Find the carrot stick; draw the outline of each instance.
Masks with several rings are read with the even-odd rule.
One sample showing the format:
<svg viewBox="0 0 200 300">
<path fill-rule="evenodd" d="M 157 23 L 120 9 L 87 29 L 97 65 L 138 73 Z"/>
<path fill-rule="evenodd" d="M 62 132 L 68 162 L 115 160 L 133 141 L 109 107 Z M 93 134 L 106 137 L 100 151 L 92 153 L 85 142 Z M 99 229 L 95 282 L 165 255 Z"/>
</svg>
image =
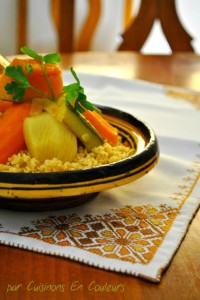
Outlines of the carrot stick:
<svg viewBox="0 0 200 300">
<path fill-rule="evenodd" d="M 100 114 L 95 111 L 87 110 L 85 110 L 83 114 L 84 117 L 91 123 L 105 141 L 106 139 L 110 144 L 114 146 L 117 144 L 118 138 L 118 133 L 117 129 L 107 122 Z"/>
<path fill-rule="evenodd" d="M 13 102 L 9 101 L 0 100 L 0 113 L 3 113 L 4 112 L 13 105 Z"/>
<path fill-rule="evenodd" d="M 14 103 L 11 107 L 6 110 L 0 118 L 0 163 L 6 163 L 8 159 L 8 158 L 26 148 L 23 131 L 23 125 L 24 119 L 30 115 L 31 104 L 29 103 L 19 103 L 21 104 Z"/>
</svg>

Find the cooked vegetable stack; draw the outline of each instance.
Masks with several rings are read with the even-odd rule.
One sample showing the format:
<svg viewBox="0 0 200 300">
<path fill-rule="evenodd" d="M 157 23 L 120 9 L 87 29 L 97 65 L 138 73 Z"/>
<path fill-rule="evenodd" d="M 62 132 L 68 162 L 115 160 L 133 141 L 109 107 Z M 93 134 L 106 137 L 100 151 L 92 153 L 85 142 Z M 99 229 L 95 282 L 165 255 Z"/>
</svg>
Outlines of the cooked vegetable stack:
<svg viewBox="0 0 200 300">
<path fill-rule="evenodd" d="M 60 61 L 60 57 L 58 53 L 49 54 L 42 56 L 27 47 L 22 47 L 21 52 L 31 57 L 23 59 L 14 59 L 0 76 L 0 163 L 6 163 L 9 157 L 16 154 L 22 150 L 27 149 L 31 156 L 35 157 L 43 162 L 47 159 L 57 158 L 64 162 L 67 161 L 73 161 L 77 153 L 77 145 L 79 141 L 85 146 L 88 151 L 95 147 L 101 145 L 106 141 L 115 146 L 118 141 L 118 134 L 117 129 L 110 125 L 103 117 L 98 109 L 93 104 L 88 101 L 80 82 L 74 70 L 71 67 L 71 72 L 76 82 L 63 87 L 61 71 L 58 65 Z"/>
<path fill-rule="evenodd" d="M 0 80 L 0 98 L 4 100 L 8 100 L 18 102 L 24 101 L 31 100 L 39 95 L 52 97 L 51 88 L 50 88 L 42 69 L 40 61 L 35 59 L 23 59 L 15 58 L 6 69 L 4 74 L 1 75 Z M 51 85 L 52 89 L 54 93 L 55 97 L 58 97 L 62 91 L 63 84 L 61 71 L 58 65 L 47 63 L 45 63 L 45 72 Z M 21 94 L 24 92 L 24 95 Z M 15 81 L 12 80 L 15 79 Z"/>
</svg>

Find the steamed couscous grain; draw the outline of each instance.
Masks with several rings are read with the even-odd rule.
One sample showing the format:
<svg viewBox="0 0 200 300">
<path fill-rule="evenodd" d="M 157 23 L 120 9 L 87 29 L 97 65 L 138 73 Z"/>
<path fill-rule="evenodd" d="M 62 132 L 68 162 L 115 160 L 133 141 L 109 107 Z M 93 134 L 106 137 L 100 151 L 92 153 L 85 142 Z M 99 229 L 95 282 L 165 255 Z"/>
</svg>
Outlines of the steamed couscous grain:
<svg viewBox="0 0 200 300">
<path fill-rule="evenodd" d="M 0 172 L 20 172 L 24 173 L 45 172 L 52 172 L 67 171 L 78 170 L 95 167 L 116 162 L 123 159 L 127 158 L 134 153 L 135 149 L 125 146 L 120 143 L 116 146 L 112 146 L 108 143 L 106 143 L 101 146 L 94 148 L 89 153 L 84 147 L 79 147 L 77 155 L 73 162 L 67 162 L 63 163 L 60 159 L 55 158 L 48 160 L 41 164 L 40 161 L 35 158 L 30 156 L 28 152 L 24 151 L 12 156 L 8 161 L 7 164 L 0 164 Z"/>
</svg>

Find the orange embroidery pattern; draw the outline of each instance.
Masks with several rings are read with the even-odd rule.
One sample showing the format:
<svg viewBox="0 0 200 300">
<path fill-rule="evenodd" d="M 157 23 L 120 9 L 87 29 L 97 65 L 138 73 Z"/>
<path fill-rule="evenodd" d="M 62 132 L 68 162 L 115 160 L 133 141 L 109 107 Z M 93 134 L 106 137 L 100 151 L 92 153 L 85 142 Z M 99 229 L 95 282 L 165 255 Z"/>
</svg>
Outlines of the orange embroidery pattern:
<svg viewBox="0 0 200 300">
<path fill-rule="evenodd" d="M 176 88 L 167 90 L 167 91 L 166 95 L 176 99 L 183 99 L 189 102 L 198 110 L 200 109 L 200 94 L 198 92 L 194 93 L 192 93 L 184 91 L 185 92 L 175 89 Z"/>
<path fill-rule="evenodd" d="M 134 263 L 138 262 L 144 264 L 150 263 L 149 262 L 162 242 L 165 235 L 171 226 L 174 219 L 177 214 L 177 208 L 167 207 L 166 205 L 162 205 L 158 208 L 148 205 L 143 206 L 127 206 L 120 209 L 113 209 L 114 214 L 107 214 L 103 216 L 96 216 L 86 215 L 82 218 L 75 214 L 67 216 L 50 216 L 45 219 L 37 220 L 32 222 L 34 228 L 23 227 L 18 234 L 40 240 L 52 244 L 63 246 L 73 246 L 96 254 L 102 256 L 110 258 L 114 258 Z"/>
<path fill-rule="evenodd" d="M 75 214 L 56 216 L 52 216 L 32 221 L 32 227 L 27 226 L 22 228 L 17 232 L 5 231 L 0 223 L 0 233 L 7 233 L 36 239 L 53 245 L 57 245 L 65 247 L 71 246 L 77 248 L 108 258 L 113 258 L 134 263 L 148 264 L 151 260 L 162 243 L 166 235 L 169 231 L 176 217 L 180 212 L 181 208 L 193 191 L 200 177 L 200 154 L 197 154 L 197 160 L 188 169 L 186 174 L 178 186 L 178 191 L 168 198 L 168 203 L 171 202 L 171 207 L 167 204 L 161 204 L 157 207 L 149 204 L 133 206 L 128 205 L 120 208 L 111 209 L 110 213 L 102 215 L 91 215 L 79 216 Z"/>
</svg>

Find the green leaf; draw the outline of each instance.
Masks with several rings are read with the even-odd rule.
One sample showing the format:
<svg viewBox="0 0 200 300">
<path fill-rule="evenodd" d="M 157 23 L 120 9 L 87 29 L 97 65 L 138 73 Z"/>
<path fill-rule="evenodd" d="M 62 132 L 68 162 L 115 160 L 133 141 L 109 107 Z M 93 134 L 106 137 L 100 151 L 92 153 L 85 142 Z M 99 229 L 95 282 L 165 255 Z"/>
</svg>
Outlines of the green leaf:
<svg viewBox="0 0 200 300">
<path fill-rule="evenodd" d="M 84 110 L 83 105 L 82 107 L 78 101 L 76 101 L 74 106 L 75 110 L 81 113 L 84 113 L 85 109 Z"/>
<path fill-rule="evenodd" d="M 5 70 L 5 75 L 14 79 L 26 85 L 29 85 L 28 79 L 24 73 L 23 74 L 23 70 L 21 65 L 16 65 L 18 66 L 7 66 Z"/>
<path fill-rule="evenodd" d="M 84 109 L 93 110 L 94 110 L 94 107 L 92 103 L 88 101 L 87 102 L 87 98 L 85 94 L 81 94 L 80 92 L 78 99 L 77 97 L 76 103 L 79 104 L 79 106 L 76 107 L 80 107 L 80 105 L 81 103 L 81 106 L 83 109 L 82 113 L 83 112 L 86 110 Z M 78 110 L 81 112 L 79 109 Z"/>
<path fill-rule="evenodd" d="M 79 92 L 83 94 L 84 94 L 84 88 L 81 86 L 79 86 Z"/>
<path fill-rule="evenodd" d="M 84 109 L 93 110 L 95 109 L 95 108 L 92 103 L 90 103 L 87 99 L 87 97 L 84 92 L 84 88 L 80 85 L 80 81 L 76 73 L 71 66 L 71 72 L 76 81 L 77 82 L 63 87 L 63 90 L 66 95 L 66 99 L 69 103 L 73 105 L 75 110 L 81 113 L 82 113 L 86 110 Z"/>
<path fill-rule="evenodd" d="M 10 82 L 12 83 L 7 83 L 5 86 L 5 90 L 6 90 L 8 94 L 15 94 L 13 98 L 14 101 L 17 102 L 21 102 L 23 99 L 23 97 L 25 93 L 25 91 L 27 87 L 23 85 L 16 82 Z"/>
<path fill-rule="evenodd" d="M 76 73 L 72 67 L 71 66 L 70 70 L 73 76 L 79 85 L 80 85 L 80 81 L 77 75 L 76 74 Z"/>
<path fill-rule="evenodd" d="M 30 74 L 33 70 L 33 66 L 31 65 L 26 65 L 26 68 L 25 66 L 27 74 Z"/>
<path fill-rule="evenodd" d="M 60 62 L 61 60 L 59 53 L 50 53 L 52 54 L 48 54 L 43 57 L 43 61 L 46 63 L 55 64 Z"/>
<path fill-rule="evenodd" d="M 79 87 L 77 83 L 74 83 L 67 86 L 64 86 L 63 89 L 64 93 L 66 93 L 66 99 L 72 104 L 74 101 L 79 95 Z"/>
<path fill-rule="evenodd" d="M 17 81 L 18 82 L 14 82 L 8 83 L 4 87 L 8 94 L 14 94 L 13 99 L 16 102 L 21 102 L 25 93 L 25 90 L 30 86 L 27 75 L 30 73 L 32 72 L 32 67 L 31 65 L 27 65 L 26 68 L 27 76 L 25 73 L 24 75 L 23 69 L 21 65 L 16 65 L 18 66 L 10 66 L 6 67 L 5 71 L 5 75 Z"/>
<path fill-rule="evenodd" d="M 23 47 L 21 47 L 20 50 L 21 52 L 35 59 L 42 61 L 42 56 L 38 54 L 33 50 L 25 46 Z"/>
<path fill-rule="evenodd" d="M 85 108 L 92 111 L 94 110 L 94 107 L 92 103 L 86 100 L 83 100 L 82 103 Z"/>
<path fill-rule="evenodd" d="M 61 61 L 61 59 L 59 53 L 54 53 L 48 54 L 43 56 L 38 54 L 38 53 L 31 49 L 25 46 L 20 48 L 21 52 L 31 57 L 32 58 L 39 60 L 45 63 L 55 64 Z"/>
<path fill-rule="evenodd" d="M 69 93 L 75 91 L 79 92 L 79 85 L 77 83 L 73 83 L 68 85 L 63 87 L 63 90 Z"/>
</svg>

